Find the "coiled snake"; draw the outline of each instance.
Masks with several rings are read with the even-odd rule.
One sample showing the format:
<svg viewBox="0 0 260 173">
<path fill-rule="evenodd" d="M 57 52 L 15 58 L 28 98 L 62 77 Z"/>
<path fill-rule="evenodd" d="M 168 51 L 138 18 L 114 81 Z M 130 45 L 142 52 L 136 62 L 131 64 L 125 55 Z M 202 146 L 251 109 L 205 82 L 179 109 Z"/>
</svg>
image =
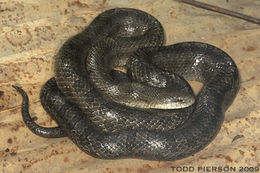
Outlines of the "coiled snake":
<svg viewBox="0 0 260 173">
<path fill-rule="evenodd" d="M 239 75 L 237 67 L 231 58 L 223 51 L 209 44 L 197 42 L 185 42 L 164 46 L 164 32 L 160 23 L 152 16 L 139 10 L 127 8 L 115 8 L 98 15 L 87 28 L 64 43 L 56 57 L 55 66 L 55 77 L 50 79 L 43 87 L 40 96 L 42 104 L 45 109 L 57 123 L 59 127 L 47 128 L 39 126 L 31 119 L 28 109 L 28 98 L 26 94 L 20 87 L 14 86 L 23 96 L 22 114 L 24 121 L 30 130 L 39 136 L 48 137 L 69 137 L 81 150 L 94 157 L 105 159 L 134 158 L 153 160 L 177 160 L 192 155 L 205 147 L 215 138 L 221 127 L 225 112 L 235 98 L 239 88 Z M 190 88 L 183 79 L 203 82 L 203 87 L 195 99 L 195 103 L 182 107 L 186 102 L 186 97 L 181 98 L 178 92 L 174 92 L 178 96 L 165 99 L 158 96 L 156 88 L 167 91 L 172 91 L 173 85 L 179 89 L 184 85 L 184 94 L 190 93 Z M 143 94 L 157 98 L 169 106 L 176 106 L 177 109 L 164 109 L 158 109 L 153 101 L 149 103 L 156 106 L 148 109 L 140 107 L 135 108 L 131 101 Z M 116 71 L 111 71 L 114 67 L 123 65 L 129 68 L 127 74 Z M 141 98 L 141 105 L 147 100 Z M 137 92 L 131 89 L 136 88 L 141 90 Z M 174 100 L 176 104 L 170 104 Z M 122 104 L 120 98 L 124 99 Z M 130 80 L 128 76 L 133 76 Z"/>
</svg>

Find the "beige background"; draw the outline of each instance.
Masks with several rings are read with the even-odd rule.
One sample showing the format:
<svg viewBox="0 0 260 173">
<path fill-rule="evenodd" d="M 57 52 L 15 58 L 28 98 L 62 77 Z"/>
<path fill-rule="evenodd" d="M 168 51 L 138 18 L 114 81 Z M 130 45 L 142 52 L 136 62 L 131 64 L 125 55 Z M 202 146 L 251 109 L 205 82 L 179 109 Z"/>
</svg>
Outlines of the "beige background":
<svg viewBox="0 0 260 173">
<path fill-rule="evenodd" d="M 0 114 L 0 172 L 4 173 L 57 172 L 72 172 L 123 173 L 172 173 L 171 166 L 194 166 L 197 170 L 197 166 L 232 166 L 236 167 L 243 166 L 260 166 L 260 32 L 260 26 L 246 22 L 242 20 L 226 16 L 194 7 L 171 0 L 101 0 L 97 1 L 91 0 L 86 1 L 80 0 L 15 0 L 11 1 L 4 0 L 0 2 Z M 21 86 L 29 93 L 30 101 L 30 110 L 32 115 L 41 126 L 55 126 L 55 122 L 43 111 L 39 101 L 39 91 L 44 82 L 53 75 L 53 62 L 54 56 L 64 41 L 87 26 L 96 15 L 103 11 L 115 7 L 131 7 L 146 11 L 156 17 L 164 26 L 167 36 L 167 44 L 185 41 L 200 41 L 212 44 L 226 51 L 234 60 L 239 68 L 242 80 L 240 91 L 234 103 L 226 113 L 225 121 L 220 132 L 214 141 L 202 151 L 192 156 L 182 160 L 171 162 L 145 161 L 136 159 L 112 160 L 102 160 L 93 158 L 80 151 L 68 138 L 52 139 L 41 138 L 33 134 L 25 127 L 20 113 L 21 97 L 11 88 L 12 84 Z M 207 3 L 218 5 L 225 8 L 260 18 L 260 1 L 254 0 L 230 0 L 228 4 L 223 0 L 207 0 Z M 232 142 L 237 135 L 243 136 Z"/>
</svg>

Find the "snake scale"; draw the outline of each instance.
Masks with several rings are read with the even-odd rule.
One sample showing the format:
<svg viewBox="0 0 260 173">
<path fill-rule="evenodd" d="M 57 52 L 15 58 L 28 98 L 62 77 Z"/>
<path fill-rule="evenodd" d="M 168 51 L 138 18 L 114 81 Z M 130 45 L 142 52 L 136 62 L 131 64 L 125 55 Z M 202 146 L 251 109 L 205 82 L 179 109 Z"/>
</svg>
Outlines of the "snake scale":
<svg viewBox="0 0 260 173">
<path fill-rule="evenodd" d="M 29 101 L 27 95 L 20 87 L 12 86 L 23 95 L 22 112 L 24 121 L 29 129 L 37 135 L 50 138 L 63 137 L 69 137 L 81 150 L 94 157 L 104 159 L 135 158 L 153 160 L 177 160 L 190 156 L 206 147 L 215 137 L 221 128 L 225 112 L 232 103 L 239 89 L 239 71 L 230 56 L 220 49 L 208 44 L 199 42 L 185 42 L 164 46 L 164 31 L 159 21 L 145 12 L 136 9 L 126 8 L 114 8 L 106 11 L 97 16 L 88 27 L 65 42 L 58 52 L 55 63 L 55 77 L 50 79 L 43 87 L 40 96 L 41 102 L 44 108 L 57 123 L 58 127 L 45 128 L 38 125 L 32 120 L 28 110 Z M 195 97 L 195 101 L 191 106 L 175 109 L 164 109 L 135 107 L 115 101 L 118 95 L 123 98 L 125 97 L 131 100 L 139 96 L 128 88 L 129 84 L 141 88 L 136 80 L 141 80 L 142 85 L 149 85 L 150 88 L 161 87 L 162 83 L 166 85 L 161 88 L 170 89 L 173 78 L 177 80 L 176 85 L 187 85 L 183 80 L 194 80 L 203 83 L 203 87 Z M 128 74 L 110 71 L 117 66 L 127 66 Z M 149 73 L 150 78 L 141 76 L 145 73 Z M 186 100 L 177 97 L 177 103 Z M 146 88 L 138 93 L 146 93 Z M 156 93 L 150 92 L 151 96 L 153 94 L 157 97 Z M 123 87 L 116 86 L 121 83 Z M 122 93 L 126 89 L 126 94 Z M 152 67 L 153 71 L 149 71 Z M 132 80 L 135 84 L 131 84 Z"/>
</svg>

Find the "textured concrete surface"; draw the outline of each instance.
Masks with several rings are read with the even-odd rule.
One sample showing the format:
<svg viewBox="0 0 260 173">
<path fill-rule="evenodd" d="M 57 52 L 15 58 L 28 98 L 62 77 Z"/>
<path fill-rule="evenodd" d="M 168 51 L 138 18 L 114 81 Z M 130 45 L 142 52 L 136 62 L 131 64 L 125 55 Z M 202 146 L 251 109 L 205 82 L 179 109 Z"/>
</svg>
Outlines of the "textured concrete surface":
<svg viewBox="0 0 260 173">
<path fill-rule="evenodd" d="M 0 116 L 0 172 L 4 173 L 43 172 L 60 172 L 121 173 L 164 173 L 179 172 L 172 170 L 171 166 L 189 166 L 195 168 L 194 172 L 198 172 L 198 167 L 205 166 L 236 167 L 238 173 L 239 166 L 255 167 L 260 165 L 260 49 L 260 26 L 237 19 L 194 7 L 171 0 L 144 0 L 140 1 L 134 0 L 90 0 L 86 1 L 80 0 L 15 0 L 11 1 L 3 0 L 0 3 Z M 234 59 L 240 71 L 242 81 L 240 91 L 234 103 L 226 113 L 225 121 L 220 132 L 214 141 L 202 151 L 192 156 L 182 160 L 171 162 L 145 161 L 136 159 L 112 160 L 102 160 L 93 158 L 80 151 L 68 138 L 52 139 L 41 138 L 31 133 L 24 125 L 20 112 L 21 98 L 10 85 L 20 85 L 28 92 L 30 99 L 30 110 L 37 123 L 43 126 L 56 126 L 55 122 L 44 112 L 39 101 L 39 91 L 44 82 L 53 76 L 53 61 L 56 53 L 64 41 L 69 37 L 82 30 L 98 14 L 103 11 L 115 7 L 131 7 L 146 11 L 156 17 L 163 25 L 167 35 L 167 44 L 185 41 L 200 41 L 212 44 L 224 50 Z M 225 0 L 207 0 L 207 3 L 218 5 L 225 8 L 260 18 L 259 12 L 260 8 L 260 1 L 250 0 L 230 0 L 228 4 Z M 199 172 L 208 172 L 204 170 Z"/>
</svg>

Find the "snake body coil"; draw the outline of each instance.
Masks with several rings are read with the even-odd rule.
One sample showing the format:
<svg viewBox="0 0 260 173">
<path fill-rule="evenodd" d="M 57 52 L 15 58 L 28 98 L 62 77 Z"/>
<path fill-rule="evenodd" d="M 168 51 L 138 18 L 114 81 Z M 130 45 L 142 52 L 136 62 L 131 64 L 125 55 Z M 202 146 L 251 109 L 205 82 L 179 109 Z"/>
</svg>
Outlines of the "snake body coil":
<svg viewBox="0 0 260 173">
<path fill-rule="evenodd" d="M 192 155 L 205 147 L 215 138 L 221 127 L 224 117 L 224 113 L 231 104 L 235 97 L 239 88 L 239 74 L 236 66 L 232 59 L 223 51 L 211 45 L 198 42 L 185 42 L 167 46 L 163 46 L 164 40 L 164 32 L 160 23 L 149 14 L 135 9 L 117 8 L 106 11 L 95 18 L 87 28 L 64 43 L 59 52 L 55 64 L 55 78 L 51 78 L 43 87 L 41 93 L 41 101 L 44 108 L 60 126 L 52 128 L 41 127 L 32 121 L 28 111 L 28 98 L 26 94 L 21 88 L 14 86 L 23 96 L 22 114 L 26 124 L 36 134 L 45 137 L 62 137 L 67 136 L 82 150 L 92 156 L 104 159 L 137 158 L 152 160 L 177 160 Z M 182 77 L 187 80 L 195 80 L 203 83 L 203 87 L 197 96 L 194 104 L 185 108 L 170 110 L 135 108 L 113 100 L 118 93 L 130 100 L 138 95 L 129 93 L 135 92 L 127 90 L 128 94 L 120 93 L 127 89 L 116 84 L 130 84 L 127 76 L 123 82 L 110 76 L 112 67 L 126 65 L 129 69 L 129 74 L 136 78 L 146 72 L 153 77 L 151 82 L 145 77 L 140 77 L 143 83 L 151 84 L 151 88 L 160 85 L 155 81 L 156 76 L 170 85 L 172 78 L 177 80 L 177 85 L 187 85 L 182 81 Z M 150 63 L 157 67 L 154 73 L 146 70 Z M 176 100 L 182 102 L 181 98 Z M 120 56 L 125 58 L 118 59 Z M 156 73 L 163 70 L 160 74 Z"/>
</svg>

